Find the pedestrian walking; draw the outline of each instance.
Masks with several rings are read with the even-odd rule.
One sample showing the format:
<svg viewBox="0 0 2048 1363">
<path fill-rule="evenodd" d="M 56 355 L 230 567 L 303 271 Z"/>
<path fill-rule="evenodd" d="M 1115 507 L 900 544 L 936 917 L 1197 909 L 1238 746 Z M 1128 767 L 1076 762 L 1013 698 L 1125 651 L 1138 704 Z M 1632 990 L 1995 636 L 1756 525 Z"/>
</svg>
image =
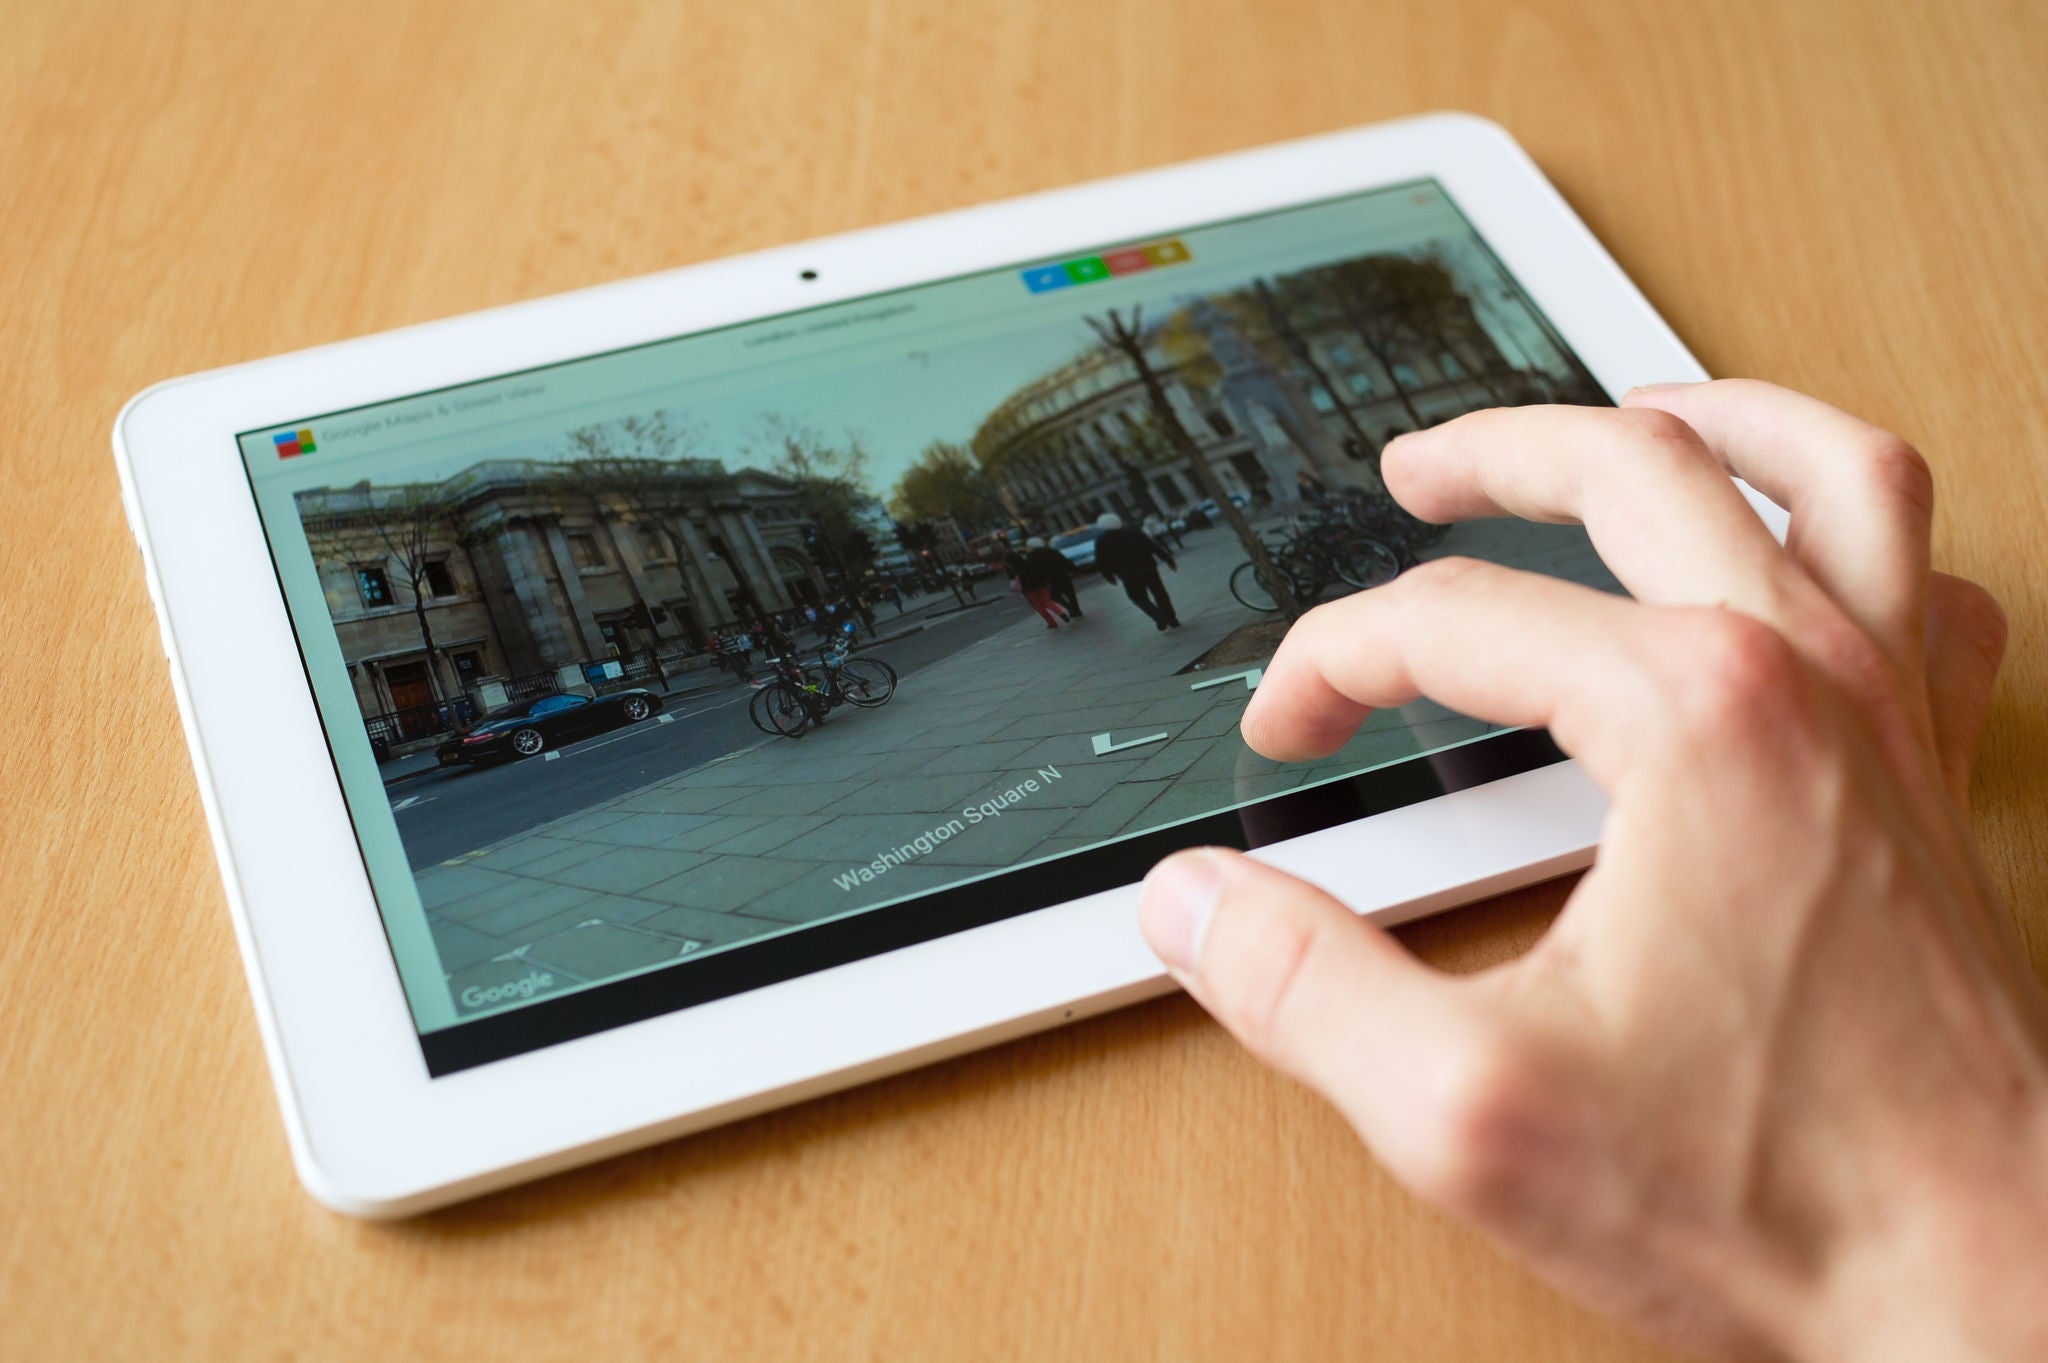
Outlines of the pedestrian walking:
<svg viewBox="0 0 2048 1363">
<path fill-rule="evenodd" d="M 1124 526 L 1120 517 L 1113 513 L 1105 513 L 1097 519 L 1097 527 L 1101 532 L 1095 543 L 1097 565 L 1107 583 L 1121 583 L 1129 599 L 1152 619 L 1160 632 L 1181 624 L 1155 565 L 1162 562 L 1171 570 L 1177 571 L 1177 562 L 1167 550 L 1139 531 Z"/>
<path fill-rule="evenodd" d="M 1049 630 L 1056 630 L 1061 622 L 1068 619 L 1068 611 L 1053 599 L 1052 581 L 1042 554 L 1049 554 L 1054 558 L 1062 558 L 1056 552 L 1045 549 L 1042 540 L 1034 538 L 1027 543 L 1027 552 L 1022 555 L 1012 554 L 1006 563 L 1027 603 L 1044 619 Z"/>
<path fill-rule="evenodd" d="M 1181 539 L 1179 533 L 1167 519 L 1155 512 L 1146 518 L 1143 524 L 1143 533 L 1164 548 L 1170 538 L 1176 551 L 1181 547 Z"/>
<path fill-rule="evenodd" d="M 1049 547 L 1043 538 L 1034 536 L 1027 540 L 1024 565 L 1047 584 L 1052 601 L 1060 606 L 1070 619 L 1081 619 L 1083 615 L 1079 601 L 1071 562 L 1060 552 Z"/>
</svg>

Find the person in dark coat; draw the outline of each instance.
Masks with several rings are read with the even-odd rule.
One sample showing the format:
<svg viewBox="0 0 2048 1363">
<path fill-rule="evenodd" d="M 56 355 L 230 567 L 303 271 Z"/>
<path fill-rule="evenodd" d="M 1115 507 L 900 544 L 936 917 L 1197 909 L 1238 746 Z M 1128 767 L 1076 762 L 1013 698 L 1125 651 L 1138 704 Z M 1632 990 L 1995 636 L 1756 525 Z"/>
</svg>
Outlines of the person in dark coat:
<svg viewBox="0 0 2048 1363">
<path fill-rule="evenodd" d="M 1164 548 L 1140 532 L 1124 526 L 1119 516 L 1105 512 L 1096 523 L 1101 533 L 1095 542 L 1096 562 L 1106 582 L 1122 584 L 1129 599 L 1153 619 L 1160 632 L 1181 625 L 1155 564 L 1163 562 L 1169 570 L 1177 570 L 1177 562 Z"/>
<path fill-rule="evenodd" d="M 1079 620 L 1083 614 L 1078 599 L 1072 564 L 1062 553 L 1049 547 L 1043 538 L 1028 538 L 1023 562 L 1035 578 L 1042 581 L 1048 586 L 1052 600 L 1063 608 L 1068 617 Z"/>
<path fill-rule="evenodd" d="M 1050 580 L 1046 577 L 1044 562 L 1028 552 L 1021 554 L 1011 551 L 1003 564 L 1027 602 L 1045 621 L 1048 629 L 1056 630 L 1060 622 L 1067 619 L 1067 612 L 1053 601 Z"/>
</svg>

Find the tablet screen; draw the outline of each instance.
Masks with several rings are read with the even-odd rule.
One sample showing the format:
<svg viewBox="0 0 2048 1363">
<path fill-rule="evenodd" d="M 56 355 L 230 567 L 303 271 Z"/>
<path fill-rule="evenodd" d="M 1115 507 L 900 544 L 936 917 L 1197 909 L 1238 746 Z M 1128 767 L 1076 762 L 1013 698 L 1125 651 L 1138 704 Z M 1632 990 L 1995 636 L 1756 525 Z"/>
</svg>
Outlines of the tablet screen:
<svg viewBox="0 0 2048 1363">
<path fill-rule="evenodd" d="M 1543 735 L 1505 732 L 1427 703 L 1375 714 L 1343 750 L 1318 762 L 1279 764 L 1250 752 L 1236 726 L 1291 611 L 1374 585 L 1439 554 L 1474 555 L 1614 589 L 1580 529 L 1505 521 L 1426 527 L 1393 507 L 1377 477 L 1380 450 L 1392 436 L 1488 405 L 1608 401 L 1583 364 L 1436 183 L 1425 180 L 736 325 L 245 433 L 240 447 L 367 868 L 432 1073 L 449 1072 L 1135 881 L 1166 850 L 1202 842 L 1256 846 L 1558 760 Z"/>
</svg>

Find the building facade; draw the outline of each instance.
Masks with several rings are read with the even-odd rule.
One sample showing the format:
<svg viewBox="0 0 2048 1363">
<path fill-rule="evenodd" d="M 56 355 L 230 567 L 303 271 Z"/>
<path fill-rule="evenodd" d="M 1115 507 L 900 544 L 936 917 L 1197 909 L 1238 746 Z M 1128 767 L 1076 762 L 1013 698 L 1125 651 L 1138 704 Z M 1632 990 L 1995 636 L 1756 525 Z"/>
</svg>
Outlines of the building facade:
<svg viewBox="0 0 2048 1363">
<path fill-rule="evenodd" d="M 401 741 L 432 731 L 447 719 L 434 711 L 490 682 L 549 677 L 566 667 L 654 653 L 675 658 L 702 651 L 718 627 L 823 599 L 825 582 L 806 550 L 797 493 L 785 480 L 754 469 L 729 472 L 715 460 L 688 461 L 613 482 L 544 461 L 484 461 L 438 484 L 312 490 L 298 495 L 299 511 L 361 712 Z"/>
<path fill-rule="evenodd" d="M 1452 298 L 1431 330 L 1373 350 L 1354 330 L 1329 317 L 1309 316 L 1292 330 L 1291 347 L 1266 334 L 1248 340 L 1244 311 L 1197 299 L 1152 330 L 1146 352 L 1180 427 L 1190 436 L 1226 494 L 1262 502 L 1291 500 L 1306 473 L 1328 486 L 1373 485 L 1373 456 L 1394 436 L 1477 408 L 1541 400 L 1599 400 L 1597 393 L 1563 398 L 1558 381 L 1533 365 L 1513 366 L 1464 298 Z M 1128 520 L 1183 510 L 1206 495 L 1156 416 L 1133 363 L 1105 343 L 1013 393 L 987 418 L 970 445 L 1017 518 L 1039 530 L 1058 531 L 1113 511 Z"/>
</svg>

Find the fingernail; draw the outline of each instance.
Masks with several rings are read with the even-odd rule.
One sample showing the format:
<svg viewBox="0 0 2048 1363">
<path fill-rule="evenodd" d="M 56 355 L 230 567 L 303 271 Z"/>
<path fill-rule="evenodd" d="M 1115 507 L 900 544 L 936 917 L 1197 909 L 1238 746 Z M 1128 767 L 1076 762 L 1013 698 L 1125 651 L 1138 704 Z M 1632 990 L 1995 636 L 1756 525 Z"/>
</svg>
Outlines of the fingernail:
<svg viewBox="0 0 2048 1363">
<path fill-rule="evenodd" d="M 1213 857 L 1199 850 L 1175 855 L 1155 866 L 1143 883 L 1139 912 L 1141 929 L 1153 950 L 1170 969 L 1193 975 L 1221 892 L 1221 875 Z"/>
<path fill-rule="evenodd" d="M 1634 386 L 1624 396 L 1660 394 L 1691 387 L 1697 384 L 1693 381 L 1671 381 Z"/>
</svg>

